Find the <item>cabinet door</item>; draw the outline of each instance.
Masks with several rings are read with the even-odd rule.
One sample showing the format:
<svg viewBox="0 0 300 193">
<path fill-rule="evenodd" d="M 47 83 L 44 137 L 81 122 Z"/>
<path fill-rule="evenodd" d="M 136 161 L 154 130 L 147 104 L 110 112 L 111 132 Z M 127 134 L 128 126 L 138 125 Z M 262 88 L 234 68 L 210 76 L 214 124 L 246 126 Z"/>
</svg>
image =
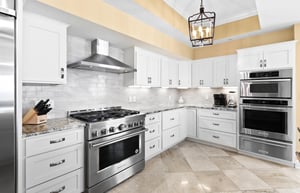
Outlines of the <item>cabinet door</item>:
<svg viewBox="0 0 300 193">
<path fill-rule="evenodd" d="M 293 55 L 291 46 L 273 45 L 275 46 L 268 46 L 268 47 L 264 49 L 264 59 L 263 63 L 265 68 L 267 69 L 271 69 L 286 68 L 293 67 L 293 61 L 294 61 L 292 57 Z"/>
<path fill-rule="evenodd" d="M 198 62 L 194 63 L 192 65 L 192 86 L 193 88 L 197 88 L 201 86 L 200 71 L 200 63 Z"/>
<path fill-rule="evenodd" d="M 161 61 L 159 56 L 154 54 L 150 54 L 148 55 L 147 64 L 147 77 L 150 78 L 150 86 L 155 87 L 160 87 L 161 85 L 161 76 L 160 72 L 161 66 Z M 147 80 L 148 82 L 148 79 Z"/>
<path fill-rule="evenodd" d="M 169 73 L 169 86 L 170 88 L 174 88 L 178 87 L 178 62 L 174 60 L 171 60 L 171 63 L 170 61 L 168 69 Z"/>
<path fill-rule="evenodd" d="M 147 72 L 147 61 L 149 57 L 145 51 L 140 49 L 136 49 L 134 55 L 135 61 L 135 65 L 137 70 L 136 75 L 136 84 L 140 86 L 148 86 L 150 83 L 149 78 Z"/>
<path fill-rule="evenodd" d="M 261 49 L 254 48 L 252 49 L 248 49 L 238 53 L 238 65 L 239 71 L 250 70 L 260 70 L 263 68 L 262 63 L 263 57 L 263 53 Z"/>
<path fill-rule="evenodd" d="M 213 86 L 216 87 L 222 87 L 226 85 L 226 66 L 228 62 L 228 57 L 224 56 L 226 57 L 221 57 L 214 60 L 213 63 L 213 79 L 214 77 Z"/>
<path fill-rule="evenodd" d="M 233 87 L 237 87 L 239 83 L 238 83 L 239 81 L 237 65 L 237 56 L 235 55 L 231 55 L 229 56 L 228 57 L 228 62 L 226 66 L 226 86 Z"/>
<path fill-rule="evenodd" d="M 61 23 L 35 14 L 24 13 L 23 38 L 23 71 L 22 78 L 24 83 L 35 83 L 58 84 L 66 84 L 66 62 L 67 64 L 66 55 L 67 55 L 66 50 L 67 41 L 66 37 L 67 31 L 67 25 Z"/>
<path fill-rule="evenodd" d="M 187 109 L 186 112 L 186 123 L 187 137 L 194 138 L 198 137 L 197 136 L 197 132 L 196 134 L 197 128 L 197 118 L 196 109 Z"/>
<path fill-rule="evenodd" d="M 178 87 L 181 88 L 179 87 L 190 88 L 191 86 L 191 63 L 189 62 L 179 62 L 178 65 L 179 65 L 178 68 Z"/>
<path fill-rule="evenodd" d="M 208 59 L 210 60 L 205 60 L 201 61 L 200 66 L 200 73 L 199 71 L 200 80 L 202 80 L 202 85 L 200 86 L 207 87 L 211 87 L 213 84 L 213 64 L 212 60 Z"/>
<path fill-rule="evenodd" d="M 164 87 L 173 88 L 177 87 L 178 83 L 178 63 L 174 60 L 172 60 L 168 58 L 164 58 L 162 59 L 161 68 L 161 86 Z"/>
</svg>

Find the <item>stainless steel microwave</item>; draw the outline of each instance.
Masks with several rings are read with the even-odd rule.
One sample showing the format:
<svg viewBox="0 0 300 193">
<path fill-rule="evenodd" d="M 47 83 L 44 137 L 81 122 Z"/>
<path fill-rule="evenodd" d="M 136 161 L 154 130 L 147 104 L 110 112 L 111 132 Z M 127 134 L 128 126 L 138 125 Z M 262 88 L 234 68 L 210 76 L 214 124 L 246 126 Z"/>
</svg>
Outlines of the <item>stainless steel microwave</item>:
<svg viewBox="0 0 300 193">
<path fill-rule="evenodd" d="M 279 98 L 292 99 L 292 69 L 286 69 L 284 70 L 271 71 L 255 72 L 241 72 L 240 76 L 240 97 L 243 98 Z"/>
</svg>

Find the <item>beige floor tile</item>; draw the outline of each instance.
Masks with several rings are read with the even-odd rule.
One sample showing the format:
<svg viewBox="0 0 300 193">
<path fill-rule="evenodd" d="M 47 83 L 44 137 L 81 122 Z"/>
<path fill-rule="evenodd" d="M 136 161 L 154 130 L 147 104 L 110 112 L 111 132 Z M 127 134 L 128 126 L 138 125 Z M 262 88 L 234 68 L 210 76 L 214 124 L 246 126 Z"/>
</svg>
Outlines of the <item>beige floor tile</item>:
<svg viewBox="0 0 300 193">
<path fill-rule="evenodd" d="M 196 172 L 195 174 L 197 177 L 199 181 L 203 186 L 203 187 L 207 187 L 206 190 L 206 192 L 222 192 L 237 191 L 240 189 L 221 171 L 214 171 L 210 172 Z"/>
<path fill-rule="evenodd" d="M 286 168 L 281 168 L 280 172 L 281 171 L 282 172 L 287 176 L 296 181 L 300 183 L 300 169 L 293 168 L 289 167 L 284 167 Z"/>
<path fill-rule="evenodd" d="M 194 157 L 187 157 L 186 159 L 188 163 L 192 169 L 192 171 L 218 171 L 219 169 L 211 160 L 205 157 L 201 156 L 196 156 Z"/>
<path fill-rule="evenodd" d="M 166 172 L 191 172 L 192 170 L 190 166 L 184 157 L 185 156 L 180 155 L 180 153 L 175 153 L 174 150 L 167 150 L 161 154 L 161 158 L 163 163 L 165 167 Z"/>
<path fill-rule="evenodd" d="M 225 170 L 223 171 L 227 177 L 229 177 L 240 189 L 241 190 L 253 190 L 268 189 L 271 187 L 263 181 L 254 174 L 248 170 L 244 169 L 238 169 L 236 170 Z"/>
<path fill-rule="evenodd" d="M 209 159 L 219 168 L 223 170 L 227 170 L 238 169 L 244 168 L 243 165 L 242 165 L 237 161 L 231 157 L 229 156 L 225 156 L 227 157 L 210 157 Z"/>
<path fill-rule="evenodd" d="M 241 193 L 279 193 L 275 190 L 269 189 L 271 190 L 252 190 L 244 191 Z"/>
<path fill-rule="evenodd" d="M 168 186 L 168 187 L 171 192 L 180 193 L 205 193 L 205 189 L 198 180 L 194 173 L 169 173 L 167 174 L 166 175 L 166 179 Z"/>
<path fill-rule="evenodd" d="M 230 156 L 223 150 L 218 148 L 207 146 L 202 146 L 200 147 L 203 151 L 208 157 L 221 156 Z"/>
<path fill-rule="evenodd" d="M 251 171 L 254 173 L 265 182 L 269 185 L 274 188 L 300 188 L 300 184 L 295 181 L 287 176 L 282 172 L 279 170 L 261 170 L 257 171 Z"/>
<path fill-rule="evenodd" d="M 202 149 L 196 146 L 192 146 L 190 147 L 180 147 L 180 151 L 181 151 L 185 158 L 190 157 L 194 157 L 198 156 L 207 157 L 205 153 L 204 153 Z"/>
<path fill-rule="evenodd" d="M 155 157 L 147 161 L 146 160 L 145 169 L 144 168 L 143 173 L 153 173 L 158 174 L 166 172 L 167 169 L 166 168 L 160 156 L 161 155 L 159 155 Z"/>
<path fill-rule="evenodd" d="M 269 169 L 280 168 L 280 166 L 276 164 L 269 162 L 265 161 L 250 157 L 242 155 L 237 155 L 235 156 L 231 156 L 237 161 L 244 166 L 249 169 Z"/>
<path fill-rule="evenodd" d="M 290 189 L 276 189 L 278 193 L 300 193 L 300 188 L 298 189 L 292 189 L 288 188 Z"/>
</svg>

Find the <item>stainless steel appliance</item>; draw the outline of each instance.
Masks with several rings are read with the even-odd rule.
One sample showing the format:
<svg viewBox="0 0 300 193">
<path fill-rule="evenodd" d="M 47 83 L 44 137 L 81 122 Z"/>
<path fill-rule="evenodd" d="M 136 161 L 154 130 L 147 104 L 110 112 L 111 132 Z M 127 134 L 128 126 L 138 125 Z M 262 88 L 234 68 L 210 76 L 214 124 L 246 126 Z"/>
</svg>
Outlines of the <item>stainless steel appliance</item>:
<svg viewBox="0 0 300 193">
<path fill-rule="evenodd" d="M 212 95 L 214 96 L 214 106 L 218 107 L 221 106 L 227 106 L 227 95 L 225 94 L 216 94 Z"/>
<path fill-rule="evenodd" d="M 240 79 L 240 97 L 243 98 L 281 98 L 292 99 L 292 69 L 285 69 L 283 70 L 270 71 L 256 72 L 242 72 Z"/>
<path fill-rule="evenodd" d="M 292 143 L 294 136 L 292 122 L 293 113 L 292 92 L 292 70 L 289 69 L 281 70 L 257 72 L 241 72 L 240 89 L 240 129 L 239 148 L 242 150 L 253 153 L 269 156 L 283 160 L 292 161 Z"/>
<path fill-rule="evenodd" d="M 122 109 L 121 107 L 113 107 L 99 110 L 73 111 L 68 113 L 72 117 L 86 122 L 85 139 L 86 137 L 86 192 L 91 193 L 100 193 L 105 192 L 121 182 L 135 174 L 143 169 L 145 165 L 145 130 L 144 125 L 145 115 L 135 111 Z"/>
<path fill-rule="evenodd" d="M 14 1 L 10 0 L 0 0 L 0 153 L 0 192 L 11 193 L 16 193 L 16 141 L 15 116 L 15 10 L 15 6 Z"/>
</svg>

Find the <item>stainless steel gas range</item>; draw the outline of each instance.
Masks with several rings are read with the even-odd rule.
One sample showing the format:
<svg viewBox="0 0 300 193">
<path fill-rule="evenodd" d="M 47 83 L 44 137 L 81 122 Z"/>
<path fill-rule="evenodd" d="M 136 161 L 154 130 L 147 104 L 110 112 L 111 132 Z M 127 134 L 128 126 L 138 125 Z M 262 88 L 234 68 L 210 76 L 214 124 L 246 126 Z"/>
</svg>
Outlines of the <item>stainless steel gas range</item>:
<svg viewBox="0 0 300 193">
<path fill-rule="evenodd" d="M 86 193 L 100 193 L 105 192 L 145 168 L 145 149 L 144 145 L 145 139 L 145 130 L 144 125 L 145 115 L 141 114 L 137 111 L 127 110 L 120 107 L 112 107 L 96 110 L 82 110 L 69 112 L 70 117 L 86 122 L 85 134 L 86 166 Z"/>
</svg>

